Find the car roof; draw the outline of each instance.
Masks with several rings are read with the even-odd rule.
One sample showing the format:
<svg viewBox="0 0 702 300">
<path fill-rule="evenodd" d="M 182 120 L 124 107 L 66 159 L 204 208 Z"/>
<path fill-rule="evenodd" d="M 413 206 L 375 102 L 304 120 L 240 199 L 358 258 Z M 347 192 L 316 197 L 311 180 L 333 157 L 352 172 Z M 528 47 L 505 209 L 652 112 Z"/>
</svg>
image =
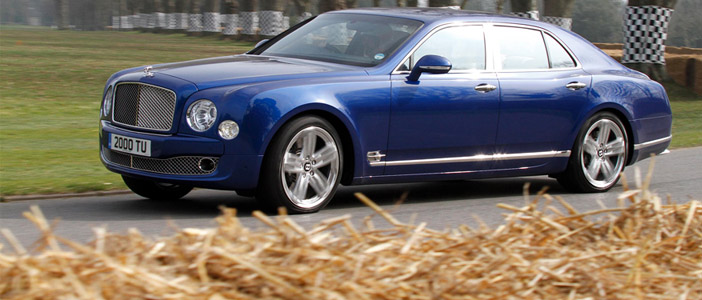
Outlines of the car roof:
<svg viewBox="0 0 702 300">
<path fill-rule="evenodd" d="M 530 23 L 532 20 L 520 17 L 504 15 L 495 13 L 487 12 L 462 10 L 447 8 L 428 8 L 406 7 L 390 7 L 380 8 L 377 7 L 373 8 L 358 8 L 338 11 L 328 12 L 333 14 L 340 13 L 352 13 L 397 17 L 417 20 L 426 23 L 432 23 L 441 20 L 458 20 L 485 21 L 507 21 L 515 23 Z"/>
<path fill-rule="evenodd" d="M 387 8 L 360 8 L 328 12 L 324 14 L 359 14 L 395 17 L 416 20 L 424 23 L 424 33 L 439 25 L 455 22 L 501 23 L 534 26 L 552 33 L 562 40 L 578 59 L 584 69 L 589 70 L 618 70 L 624 72 L 631 72 L 585 39 L 573 32 L 552 24 L 522 17 L 486 12 L 471 11 L 446 8 L 421 8 L 409 7 L 403 8 L 389 7 Z"/>
</svg>

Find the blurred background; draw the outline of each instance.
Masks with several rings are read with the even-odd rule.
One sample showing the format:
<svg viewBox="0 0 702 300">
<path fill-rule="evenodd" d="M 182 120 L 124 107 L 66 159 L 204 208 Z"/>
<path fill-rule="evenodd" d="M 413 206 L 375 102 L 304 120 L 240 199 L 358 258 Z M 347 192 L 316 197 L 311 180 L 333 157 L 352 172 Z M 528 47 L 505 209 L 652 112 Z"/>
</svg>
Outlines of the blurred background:
<svg viewBox="0 0 702 300">
<path fill-rule="evenodd" d="M 451 6 L 468 10 L 508 13 L 520 11 L 525 4 L 546 17 L 555 13 L 572 19 L 572 30 L 593 42 L 620 43 L 624 37 L 623 15 L 628 2 L 640 2 L 644 5 L 674 6 L 675 10 L 668 29 L 667 45 L 676 46 L 702 48 L 702 36 L 698 30 L 702 25 L 702 0 L 656 1 L 592 0 L 534 0 L 445 0 L 441 1 L 417 0 L 248 0 L 241 1 L 233 0 L 2 0 L 0 6 L 0 24 L 18 24 L 87 30 L 131 29 L 140 28 L 199 31 L 215 31 L 224 34 L 235 35 L 229 28 L 237 28 L 241 31 L 235 34 L 253 34 L 256 30 L 265 35 L 271 35 L 305 18 L 325 11 L 355 7 L 436 6 Z M 202 15 L 200 28 L 187 28 L 193 23 L 190 14 Z M 216 29 L 208 23 L 216 18 L 220 28 Z M 278 29 L 268 29 L 272 27 L 283 26 Z M 566 6 L 562 10 L 557 6 Z M 181 20 L 182 14 L 188 14 Z"/>
</svg>

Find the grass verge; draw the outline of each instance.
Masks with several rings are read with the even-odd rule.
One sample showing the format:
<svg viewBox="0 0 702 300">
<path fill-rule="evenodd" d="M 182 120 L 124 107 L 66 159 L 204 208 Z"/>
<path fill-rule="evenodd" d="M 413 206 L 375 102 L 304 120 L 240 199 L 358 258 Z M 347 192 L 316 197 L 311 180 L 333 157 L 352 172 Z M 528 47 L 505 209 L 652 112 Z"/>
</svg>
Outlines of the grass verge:
<svg viewBox="0 0 702 300">
<path fill-rule="evenodd" d="M 0 128 L 0 196 L 30 194 L 78 192 L 125 188 L 120 177 L 106 170 L 99 161 L 97 121 L 103 86 L 110 75 L 119 70 L 136 66 L 242 53 L 252 47 L 252 43 L 220 41 L 214 38 L 188 37 L 183 34 L 156 34 L 133 32 L 91 32 L 59 31 L 38 27 L 15 27 L 1 26 L 0 31 Z"/>
<path fill-rule="evenodd" d="M 133 32 L 93 32 L 59 31 L 38 27 L 1 26 L 0 34 L 0 196 L 78 192 L 125 188 L 120 177 L 106 170 L 98 160 L 97 119 L 103 85 L 112 73 L 128 67 L 241 53 L 253 47 L 251 43 L 221 41 L 215 38 L 199 37 L 188 37 L 183 34 L 157 34 Z M 702 98 L 680 87 L 668 85 L 674 113 L 673 147 L 702 146 Z"/>
<path fill-rule="evenodd" d="M 697 95 L 688 89 L 673 83 L 669 83 L 664 85 L 671 100 L 671 106 L 673 113 L 673 138 L 671 144 L 671 148 L 680 148 L 698 146 L 702 145 L 702 96 Z"/>
</svg>

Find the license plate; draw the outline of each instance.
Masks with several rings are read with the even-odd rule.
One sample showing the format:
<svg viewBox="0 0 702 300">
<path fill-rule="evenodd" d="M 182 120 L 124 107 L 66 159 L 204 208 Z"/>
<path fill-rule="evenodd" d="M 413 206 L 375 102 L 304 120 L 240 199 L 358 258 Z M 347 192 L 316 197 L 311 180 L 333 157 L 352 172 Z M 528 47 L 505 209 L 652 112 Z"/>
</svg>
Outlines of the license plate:
<svg viewBox="0 0 702 300">
<path fill-rule="evenodd" d="M 110 141 L 109 148 L 113 150 L 132 154 L 137 155 L 151 157 L 151 141 L 149 140 L 135 138 L 114 134 L 110 134 Z"/>
</svg>

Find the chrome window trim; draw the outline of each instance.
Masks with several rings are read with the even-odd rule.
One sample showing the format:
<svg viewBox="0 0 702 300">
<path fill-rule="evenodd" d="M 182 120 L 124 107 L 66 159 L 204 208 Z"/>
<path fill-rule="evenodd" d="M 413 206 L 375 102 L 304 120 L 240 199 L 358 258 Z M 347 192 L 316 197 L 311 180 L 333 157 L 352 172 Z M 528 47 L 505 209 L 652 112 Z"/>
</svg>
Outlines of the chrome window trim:
<svg viewBox="0 0 702 300">
<path fill-rule="evenodd" d="M 399 69 L 408 58 L 430 37 L 438 31 L 447 27 L 466 26 L 482 26 L 485 43 L 486 68 L 483 70 L 470 70 L 451 72 L 448 74 L 468 74 L 485 73 L 544 72 L 555 72 L 564 71 L 581 70 L 582 66 L 578 58 L 564 42 L 555 34 L 543 28 L 537 26 L 521 24 L 507 23 L 500 22 L 494 23 L 487 22 L 483 23 L 466 21 L 467 22 L 457 22 L 449 23 L 438 26 L 424 36 L 410 51 L 393 70 L 392 75 L 398 75 L 409 74 L 411 71 L 399 71 Z M 492 26 L 512 27 L 536 30 L 542 32 L 542 39 L 548 55 L 548 50 L 543 39 L 544 33 L 555 39 L 566 51 L 575 62 L 575 66 L 568 68 L 529 69 L 522 69 L 504 70 L 497 68 L 496 57 L 495 52 L 497 48 L 494 43 L 496 42 L 492 33 Z M 549 56 L 549 67 L 551 62 Z"/>
<path fill-rule="evenodd" d="M 540 31 L 542 35 L 542 41 L 545 47 L 547 56 L 549 60 L 549 68 L 545 69 L 515 69 L 505 70 L 501 69 L 501 64 L 499 64 L 495 61 L 493 61 L 494 72 L 499 73 L 512 73 L 519 72 L 517 73 L 530 72 L 553 72 L 575 70 L 582 69 L 582 65 L 578 59 L 565 43 L 553 33 L 543 28 L 530 25 L 507 23 L 490 23 L 485 25 L 485 35 L 488 43 L 489 43 L 492 50 L 492 55 L 493 59 L 497 59 L 497 56 L 495 52 L 497 48 L 496 44 L 496 39 L 492 38 L 494 35 L 492 32 L 493 27 L 511 27 L 527 29 Z M 566 51 L 575 62 L 575 67 L 565 68 L 550 68 L 550 58 L 548 53 L 548 49 L 543 38 L 543 34 L 547 34 L 556 40 Z"/>
<path fill-rule="evenodd" d="M 507 154 L 503 153 L 488 154 L 468 156 L 422 159 L 378 162 L 369 162 L 370 166 L 397 166 L 420 165 L 432 164 L 455 163 L 480 162 L 489 161 L 499 161 L 514 160 L 533 159 L 548 158 L 569 157 L 572 151 L 568 150 L 561 150 L 559 151 L 544 151 L 540 152 L 518 153 Z"/>
<path fill-rule="evenodd" d="M 657 139 L 642 143 L 634 145 L 634 150 L 638 150 L 652 146 L 666 142 L 671 141 L 672 139 L 672 135 L 668 136 L 663 138 Z"/>
<path fill-rule="evenodd" d="M 110 122 L 126 127 L 134 129 L 142 129 L 155 131 L 160 132 L 167 132 L 173 130 L 174 126 L 175 114 L 178 98 L 177 100 L 177 95 L 173 90 L 159 86 L 140 82 L 126 81 L 124 82 L 120 82 L 114 85 L 112 106 L 110 117 Z M 174 98 L 174 110 L 171 121 L 171 126 L 166 130 L 162 130 L 144 127 L 135 126 L 119 122 L 114 120 L 115 107 L 114 107 L 116 103 L 115 99 L 118 86 L 122 85 L 125 84 L 136 84 L 141 85 L 148 86 L 159 89 L 164 90 L 172 94 Z"/>
<path fill-rule="evenodd" d="M 408 74 L 412 71 L 400 71 L 399 69 L 409 57 L 411 57 L 421 45 L 438 31 L 451 27 L 478 26 L 482 27 L 485 51 L 485 69 L 477 70 L 467 70 L 455 71 L 451 70 L 448 74 L 465 74 L 488 73 L 494 73 L 492 64 L 493 60 L 491 56 L 490 50 L 487 46 L 487 39 L 485 33 L 484 23 L 465 21 L 467 22 L 454 22 L 440 25 L 433 29 L 428 33 L 416 44 L 413 47 L 394 69 L 391 75 L 397 75 Z"/>
</svg>

